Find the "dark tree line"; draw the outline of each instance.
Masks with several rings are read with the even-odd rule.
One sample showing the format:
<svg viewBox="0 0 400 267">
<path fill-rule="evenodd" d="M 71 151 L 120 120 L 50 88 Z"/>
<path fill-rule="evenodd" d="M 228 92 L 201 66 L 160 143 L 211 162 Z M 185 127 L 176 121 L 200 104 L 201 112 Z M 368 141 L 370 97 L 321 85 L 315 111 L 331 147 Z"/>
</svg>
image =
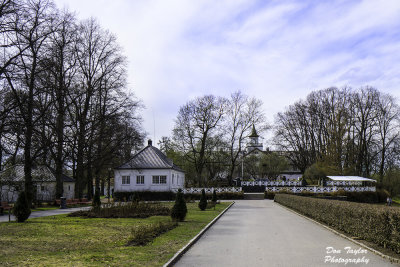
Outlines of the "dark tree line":
<svg viewBox="0 0 400 267">
<path fill-rule="evenodd" d="M 1 169 L 17 163 L 24 163 L 25 179 L 25 189 L 30 203 L 33 198 L 34 191 L 31 173 L 33 164 L 44 164 L 54 168 L 57 181 L 56 192 L 57 199 L 63 194 L 62 173 L 69 170 L 76 181 L 75 197 L 82 197 L 84 193 L 93 196 L 92 185 L 94 179 L 96 191 L 104 186 L 104 177 L 108 176 L 109 169 L 129 158 L 132 151 L 142 144 L 143 136 L 138 111 L 142 104 L 131 95 L 126 93 L 126 60 L 113 34 L 103 28 L 93 19 L 78 21 L 72 13 L 58 10 L 50 0 L 1 0 L 0 5 L 0 158 Z"/>
<path fill-rule="evenodd" d="M 284 112 L 278 113 L 275 123 L 275 144 L 279 149 L 288 152 L 291 162 L 303 172 L 312 165 L 316 164 L 328 174 L 335 175 L 356 175 L 369 177 L 374 175 L 382 179 L 385 173 L 399 165 L 400 132 L 400 109 L 392 95 L 385 94 L 372 87 L 365 87 L 355 90 L 346 87 L 341 89 L 333 88 L 312 92 L 307 98 L 290 105 Z"/>
</svg>

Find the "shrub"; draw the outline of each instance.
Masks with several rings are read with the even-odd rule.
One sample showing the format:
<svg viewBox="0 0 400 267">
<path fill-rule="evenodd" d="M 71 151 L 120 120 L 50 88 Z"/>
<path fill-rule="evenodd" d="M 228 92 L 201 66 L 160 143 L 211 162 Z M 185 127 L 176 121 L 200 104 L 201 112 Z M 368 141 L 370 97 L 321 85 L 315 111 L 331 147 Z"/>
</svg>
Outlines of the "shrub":
<svg viewBox="0 0 400 267">
<path fill-rule="evenodd" d="M 101 206 L 100 195 L 99 191 L 97 189 L 93 198 L 92 205 L 94 207 L 99 207 Z"/>
<path fill-rule="evenodd" d="M 335 192 L 316 193 L 305 191 L 300 192 L 302 193 L 293 193 L 291 190 L 283 189 L 276 193 L 268 192 L 269 193 L 264 193 L 264 197 L 269 199 L 273 199 L 272 194 L 291 194 L 299 196 L 305 196 L 319 198 L 324 198 L 335 199 L 346 200 L 354 202 L 367 203 L 385 203 L 387 198 L 389 194 L 386 190 L 378 189 L 374 192 L 367 191 L 365 192 L 348 192 L 341 189 Z"/>
<path fill-rule="evenodd" d="M 105 204 L 100 207 L 93 207 L 93 209 L 74 212 L 67 216 L 74 217 L 78 217 L 101 218 L 146 218 L 152 216 L 166 216 L 170 215 L 170 209 L 167 207 L 158 203 L 148 203 L 132 202 L 127 203 L 111 204 Z"/>
<path fill-rule="evenodd" d="M 114 192 L 114 201 L 131 201 L 135 199 L 139 199 L 142 201 L 172 201 L 176 199 L 176 195 L 174 192 L 166 191 L 155 192 L 149 191 L 142 191 L 138 192 Z M 243 192 L 222 192 L 217 194 L 217 198 L 221 200 L 225 200 L 226 199 L 230 200 L 239 199 L 243 199 L 244 197 Z M 187 203 L 188 201 L 199 200 L 201 197 L 201 193 L 187 193 L 183 195 Z M 211 197 L 210 194 L 207 195 Z"/>
<path fill-rule="evenodd" d="M 117 201 L 131 201 L 135 199 L 139 199 L 142 201 L 170 201 L 175 200 L 176 196 L 177 195 L 173 192 L 169 191 L 160 191 L 156 192 L 150 191 L 142 191 L 138 192 L 114 192 L 114 200 Z"/>
<path fill-rule="evenodd" d="M 182 221 L 185 219 L 187 212 L 187 208 L 186 203 L 184 199 L 183 194 L 181 189 L 179 189 L 177 194 L 176 195 L 176 200 L 171 212 L 171 217 L 173 220 L 177 220 Z"/>
<path fill-rule="evenodd" d="M 263 192 L 265 191 L 265 186 L 261 185 L 247 186 L 243 185 L 242 188 L 243 191 L 248 193 L 252 193 Z"/>
<path fill-rule="evenodd" d="M 200 209 L 204 211 L 206 209 L 207 205 L 207 200 L 206 196 L 205 191 L 203 188 L 202 191 L 200 201 L 198 205 Z"/>
<path fill-rule="evenodd" d="M 244 196 L 243 192 L 219 192 L 221 193 L 216 193 L 217 197 L 217 199 L 222 200 L 226 200 L 243 199 L 244 197 Z M 201 193 L 188 193 L 184 194 L 185 201 L 187 202 L 191 200 L 200 200 L 201 196 Z M 206 196 L 212 198 L 212 194 L 206 194 Z"/>
<path fill-rule="evenodd" d="M 175 222 L 160 222 L 157 224 L 141 225 L 134 227 L 132 231 L 132 235 L 128 243 L 128 245 L 139 246 L 143 246 L 150 242 L 163 233 L 164 233 L 178 226 L 179 225 Z"/>
<path fill-rule="evenodd" d="M 275 200 L 279 203 L 295 210 L 305 215 L 351 235 L 374 243 L 378 245 L 392 249 L 397 253 L 400 253 L 400 210 L 395 207 L 390 207 L 360 203 L 304 197 L 285 194 L 277 194 Z"/>
<path fill-rule="evenodd" d="M 212 198 L 212 202 L 216 203 L 217 201 L 217 196 L 215 188 L 213 191 Z"/>
<path fill-rule="evenodd" d="M 17 218 L 17 222 L 22 222 L 26 221 L 29 217 L 31 213 L 31 212 L 27 198 L 25 191 L 21 191 L 19 195 L 16 203 L 14 207 L 13 208 L 13 213 L 16 218 Z"/>
<path fill-rule="evenodd" d="M 264 194 L 264 199 L 274 199 L 275 195 L 275 194 L 276 193 L 272 192 L 265 191 Z"/>
<path fill-rule="evenodd" d="M 206 208 L 207 209 L 209 209 L 214 208 L 215 211 L 215 208 L 215 207 L 217 203 L 215 202 L 208 202 Z"/>
</svg>

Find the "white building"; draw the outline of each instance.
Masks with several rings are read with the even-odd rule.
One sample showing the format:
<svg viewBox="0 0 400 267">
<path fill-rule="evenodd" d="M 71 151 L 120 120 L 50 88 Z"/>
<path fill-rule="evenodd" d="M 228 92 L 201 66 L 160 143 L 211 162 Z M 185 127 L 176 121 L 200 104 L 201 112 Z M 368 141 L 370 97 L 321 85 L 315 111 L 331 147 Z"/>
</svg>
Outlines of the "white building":
<svg viewBox="0 0 400 267">
<path fill-rule="evenodd" d="M 17 199 L 20 191 L 24 189 L 24 164 L 17 164 L 0 172 L 0 198 L 2 201 L 15 202 Z M 56 179 L 54 170 L 44 165 L 34 165 L 32 168 L 32 180 L 35 189 L 34 194 L 34 199 L 42 201 L 51 201 L 55 199 L 56 187 Z M 62 176 L 63 184 L 63 196 L 69 199 L 74 198 L 75 180 L 72 178 L 63 174 Z"/>
<path fill-rule="evenodd" d="M 180 188 L 184 188 L 185 180 L 185 173 L 169 159 L 157 148 L 152 145 L 152 141 L 148 140 L 148 146 L 143 149 L 132 157 L 132 159 L 114 170 L 115 177 L 114 182 L 114 188 L 115 192 L 150 191 L 174 191 Z"/>
<path fill-rule="evenodd" d="M 259 136 L 256 131 L 255 126 L 253 125 L 251 134 L 248 137 L 250 140 L 246 147 L 246 153 L 249 154 L 254 153 L 252 154 L 257 154 L 261 152 L 263 152 L 263 144 L 259 142 Z"/>
</svg>

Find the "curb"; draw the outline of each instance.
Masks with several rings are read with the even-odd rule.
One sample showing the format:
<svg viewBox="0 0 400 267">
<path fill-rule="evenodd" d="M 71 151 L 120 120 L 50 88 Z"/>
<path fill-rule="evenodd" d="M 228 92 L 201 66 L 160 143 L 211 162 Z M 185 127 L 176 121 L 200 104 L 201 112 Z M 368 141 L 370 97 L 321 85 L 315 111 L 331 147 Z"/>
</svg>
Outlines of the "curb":
<svg viewBox="0 0 400 267">
<path fill-rule="evenodd" d="M 162 266 L 165 267 L 169 267 L 176 263 L 192 245 L 194 245 L 197 241 L 224 213 L 236 202 L 233 201 L 229 206 L 225 208 L 222 212 L 209 223 L 193 238 L 183 247 L 166 263 Z"/>
<path fill-rule="evenodd" d="M 332 232 L 337 235 L 350 241 L 356 244 L 369 250 L 375 254 L 380 256 L 383 258 L 388 259 L 391 263 L 395 263 L 399 264 L 400 263 L 400 259 L 389 256 L 366 245 L 365 244 L 345 235 L 337 231 L 332 228 L 302 214 L 294 210 L 279 203 L 274 201 L 274 203 L 275 203 L 288 210 L 300 216 L 317 224 Z"/>
</svg>

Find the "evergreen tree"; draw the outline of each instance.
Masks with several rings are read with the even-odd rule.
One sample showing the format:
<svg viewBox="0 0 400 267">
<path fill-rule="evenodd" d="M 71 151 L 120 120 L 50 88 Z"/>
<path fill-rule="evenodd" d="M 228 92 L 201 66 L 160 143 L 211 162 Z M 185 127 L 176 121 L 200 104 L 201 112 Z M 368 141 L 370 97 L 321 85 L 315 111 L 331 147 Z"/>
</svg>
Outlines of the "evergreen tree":
<svg viewBox="0 0 400 267">
<path fill-rule="evenodd" d="M 185 219 L 187 212 L 187 208 L 182 191 L 182 189 L 179 189 L 177 193 L 175 203 L 172 209 L 171 214 L 171 218 L 174 220 L 178 221 L 182 221 Z"/>
<path fill-rule="evenodd" d="M 217 202 L 217 198 L 216 191 L 214 188 L 212 198 L 212 202 L 216 203 Z"/>
<path fill-rule="evenodd" d="M 26 221 L 29 217 L 31 213 L 30 207 L 29 206 L 27 197 L 25 191 L 22 191 L 19 195 L 19 196 L 15 205 L 13 209 L 13 213 L 15 217 L 16 217 L 18 222 L 22 222 Z"/>
<path fill-rule="evenodd" d="M 207 200 L 205 192 L 204 188 L 203 190 L 202 188 L 202 192 L 199 204 L 198 205 L 200 209 L 204 211 L 206 209 L 207 205 Z"/>
</svg>

